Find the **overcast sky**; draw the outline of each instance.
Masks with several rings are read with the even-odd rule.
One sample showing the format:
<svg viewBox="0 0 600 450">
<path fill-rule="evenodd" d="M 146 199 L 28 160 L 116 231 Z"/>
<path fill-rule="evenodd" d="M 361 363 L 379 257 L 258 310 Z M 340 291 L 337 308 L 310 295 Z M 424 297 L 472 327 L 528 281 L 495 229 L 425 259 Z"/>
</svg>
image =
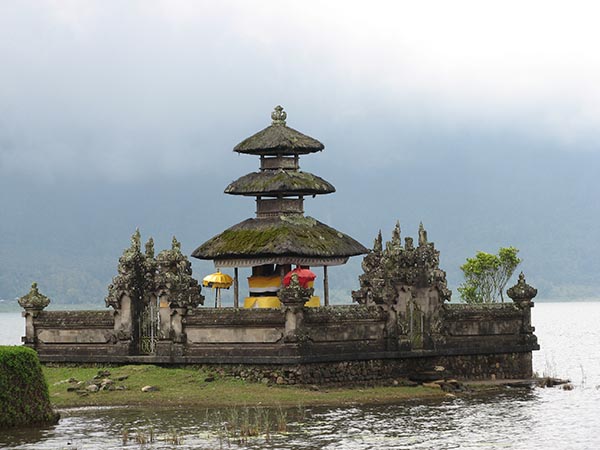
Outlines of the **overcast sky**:
<svg viewBox="0 0 600 450">
<path fill-rule="evenodd" d="M 49 180 L 84 177 L 106 181 L 133 180 L 148 176 L 174 176 L 206 173 L 234 161 L 230 151 L 238 141 L 268 125 L 270 112 L 277 103 L 287 108 L 289 125 L 322 140 L 334 160 L 344 154 L 344 164 L 354 167 L 375 166 L 417 158 L 424 147 L 444 154 L 445 138 L 467 142 L 475 134 L 482 140 L 509 136 L 516 152 L 526 152 L 532 141 L 565 152 L 597 152 L 600 135 L 600 25 L 600 3 L 589 1 L 361 1 L 166 1 L 4 0 L 0 4 L 0 175 L 40 176 Z"/>
</svg>

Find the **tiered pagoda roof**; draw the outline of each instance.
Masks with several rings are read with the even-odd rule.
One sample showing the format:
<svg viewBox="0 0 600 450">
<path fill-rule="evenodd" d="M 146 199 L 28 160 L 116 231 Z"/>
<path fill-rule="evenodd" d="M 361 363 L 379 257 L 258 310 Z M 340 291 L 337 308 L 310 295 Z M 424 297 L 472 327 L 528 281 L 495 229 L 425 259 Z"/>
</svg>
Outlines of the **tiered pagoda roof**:
<svg viewBox="0 0 600 450">
<path fill-rule="evenodd" d="M 257 204 L 257 217 L 235 225 L 201 245 L 192 254 L 195 258 L 214 260 L 217 266 L 244 267 L 266 264 L 297 264 L 313 266 L 323 266 L 344 264 L 350 256 L 368 253 L 367 249 L 354 239 L 310 217 L 304 216 L 303 203 L 305 195 L 313 196 L 335 192 L 334 186 L 318 176 L 299 170 L 299 155 L 321 151 L 324 147 L 321 142 L 286 126 L 286 114 L 279 105 L 271 115 L 273 121 L 270 126 L 243 141 L 234 148 L 236 152 L 261 156 L 260 171 L 245 175 L 228 185 L 224 192 L 233 195 L 255 196 Z"/>
</svg>

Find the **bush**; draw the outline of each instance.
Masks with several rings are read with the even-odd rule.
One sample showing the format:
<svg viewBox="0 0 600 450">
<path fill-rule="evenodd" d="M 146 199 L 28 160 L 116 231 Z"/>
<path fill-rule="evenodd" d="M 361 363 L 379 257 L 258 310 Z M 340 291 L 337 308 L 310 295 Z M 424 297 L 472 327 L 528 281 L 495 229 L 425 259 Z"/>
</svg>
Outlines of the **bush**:
<svg viewBox="0 0 600 450">
<path fill-rule="evenodd" d="M 14 346 L 0 346 L 0 428 L 57 423 L 59 415 L 51 409 L 48 391 L 48 386 L 42 372 L 41 366 L 36 352 L 30 348 Z"/>
</svg>

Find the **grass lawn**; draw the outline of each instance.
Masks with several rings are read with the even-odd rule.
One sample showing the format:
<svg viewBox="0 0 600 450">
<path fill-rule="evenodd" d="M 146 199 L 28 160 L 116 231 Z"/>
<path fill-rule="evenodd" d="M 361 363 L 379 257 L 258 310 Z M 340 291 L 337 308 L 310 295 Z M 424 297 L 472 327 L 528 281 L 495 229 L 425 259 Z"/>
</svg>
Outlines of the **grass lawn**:
<svg viewBox="0 0 600 450">
<path fill-rule="evenodd" d="M 62 366 L 58 367 L 44 366 L 43 370 L 49 386 L 50 398 L 55 407 L 136 405 L 159 406 L 221 406 L 262 405 L 266 406 L 331 405 L 389 403 L 412 399 L 441 398 L 447 395 L 439 389 L 396 386 L 337 388 L 328 387 L 315 390 L 306 387 L 269 385 L 249 382 L 200 370 L 192 367 L 176 368 L 150 365 L 126 365 L 113 367 L 94 367 Z M 83 395 L 66 390 L 74 384 L 65 381 L 71 378 L 86 382 L 91 380 L 102 369 L 110 372 L 110 379 L 114 381 L 115 386 L 123 385 L 127 389 L 110 391 L 104 390 Z M 141 388 L 148 385 L 155 386 L 160 390 L 153 392 L 142 392 Z M 116 381 L 120 376 L 128 376 L 122 381 Z M 214 376 L 214 381 L 205 381 L 210 376 Z"/>
</svg>

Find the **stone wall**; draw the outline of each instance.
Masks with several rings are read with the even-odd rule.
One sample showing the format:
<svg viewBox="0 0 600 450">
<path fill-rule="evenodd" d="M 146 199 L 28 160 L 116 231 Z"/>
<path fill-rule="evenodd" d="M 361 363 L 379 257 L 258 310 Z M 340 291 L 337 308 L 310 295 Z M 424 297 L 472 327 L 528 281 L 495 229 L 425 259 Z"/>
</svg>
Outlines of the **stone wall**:
<svg viewBox="0 0 600 450">
<path fill-rule="evenodd" d="M 218 364 L 228 368 L 243 363 L 240 370 L 252 374 L 251 379 L 282 377 L 285 383 L 303 383 L 365 381 L 406 376 L 420 370 L 431 370 L 436 366 L 444 366 L 455 376 L 461 378 L 511 378 L 531 375 L 531 351 L 538 347 L 524 311 L 513 303 L 479 306 L 445 304 L 439 318 L 442 324 L 430 348 L 404 348 L 397 344 L 407 340 L 407 335 L 390 336 L 390 313 L 387 307 L 358 305 L 303 308 L 303 321 L 295 340 L 285 340 L 286 319 L 285 310 L 279 309 L 193 308 L 182 315 L 182 342 L 174 343 L 171 338 L 161 338 L 155 355 L 139 355 L 132 351 L 134 346 L 122 343 L 115 328 L 114 313 L 110 311 L 39 311 L 33 319 L 34 337 L 29 339 L 29 345 L 37 350 L 42 361 L 175 363 L 180 364 Z"/>
<path fill-rule="evenodd" d="M 430 371 L 437 366 L 444 366 L 453 377 L 464 378 L 518 378 L 531 376 L 531 352 L 539 348 L 531 324 L 531 308 L 537 291 L 526 283 L 523 274 L 507 294 L 514 302 L 483 305 L 447 304 L 451 294 L 446 285 L 445 274 L 439 267 L 439 254 L 421 225 L 417 247 L 409 237 L 402 246 L 399 225 L 384 249 L 379 235 L 372 250 L 365 258 L 359 288 L 352 297 L 359 304 L 308 308 L 303 306 L 313 293 L 313 288 L 301 286 L 296 276 L 278 293 L 282 307 L 277 309 L 204 308 L 197 282 L 191 278 L 191 269 L 174 238 L 171 250 L 162 251 L 155 259 L 151 240 L 142 254 L 138 232 L 132 238 L 132 245 L 120 259 L 118 276 L 113 279 L 106 302 L 109 311 L 44 311 L 50 300 L 39 292 L 35 283 L 30 293 L 20 299 L 26 321 L 25 344 L 37 350 L 41 361 L 182 364 L 215 364 L 230 368 L 239 363 L 250 378 L 285 383 L 324 383 L 362 381 L 402 377 Z"/>
<path fill-rule="evenodd" d="M 531 353 L 497 353 L 480 355 L 428 356 L 414 356 L 400 359 L 382 359 L 294 364 L 225 364 L 204 366 L 210 371 L 255 382 L 284 385 L 310 385 L 368 383 L 376 383 L 401 379 L 423 379 L 423 374 L 428 374 L 430 379 L 448 377 L 463 380 L 479 380 L 528 378 L 532 377 L 531 366 Z M 435 368 L 444 370 L 436 372 Z"/>
</svg>

